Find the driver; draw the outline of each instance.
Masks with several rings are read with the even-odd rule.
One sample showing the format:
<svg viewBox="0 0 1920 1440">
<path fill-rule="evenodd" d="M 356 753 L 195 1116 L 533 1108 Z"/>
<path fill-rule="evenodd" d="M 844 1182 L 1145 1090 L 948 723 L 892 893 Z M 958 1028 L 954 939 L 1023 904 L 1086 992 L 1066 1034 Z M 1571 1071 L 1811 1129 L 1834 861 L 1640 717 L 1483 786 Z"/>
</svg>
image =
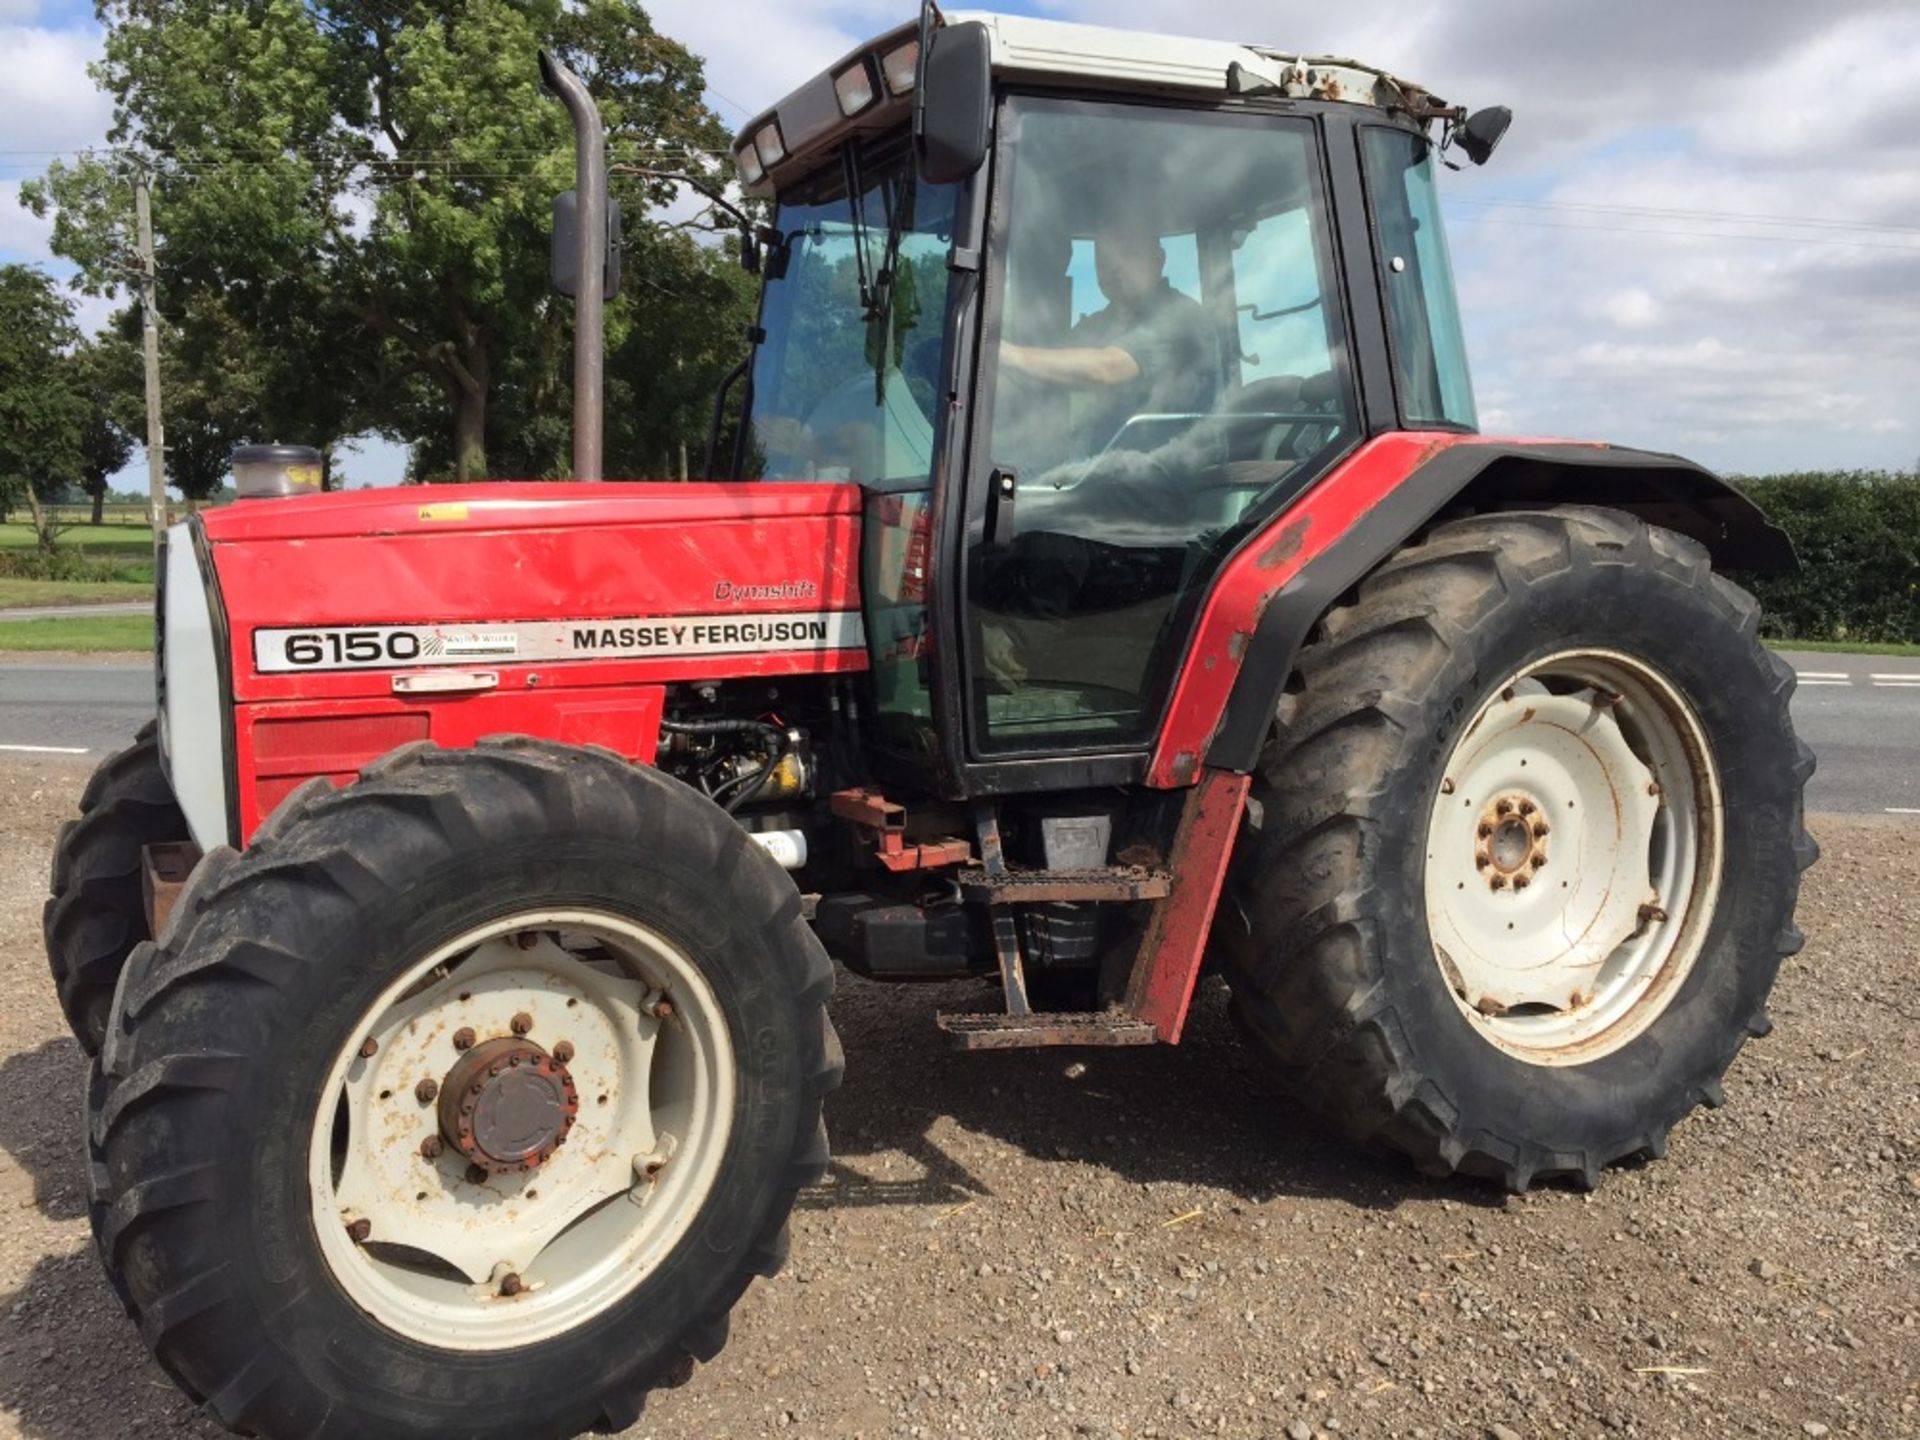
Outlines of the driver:
<svg viewBox="0 0 1920 1440">
<path fill-rule="evenodd" d="M 1102 446 L 1134 415 L 1203 413 L 1211 404 L 1215 387 L 1216 356 L 1210 328 L 1200 303 L 1175 289 L 1165 277 L 1166 252 L 1150 221 L 1134 216 L 1118 216 L 1105 223 L 1095 236 L 1095 268 L 1106 307 L 1082 318 L 1069 333 L 1069 344 L 1055 347 L 1002 343 L 1000 363 L 1017 374 L 1090 392 L 1094 398 L 1091 433 Z"/>
</svg>

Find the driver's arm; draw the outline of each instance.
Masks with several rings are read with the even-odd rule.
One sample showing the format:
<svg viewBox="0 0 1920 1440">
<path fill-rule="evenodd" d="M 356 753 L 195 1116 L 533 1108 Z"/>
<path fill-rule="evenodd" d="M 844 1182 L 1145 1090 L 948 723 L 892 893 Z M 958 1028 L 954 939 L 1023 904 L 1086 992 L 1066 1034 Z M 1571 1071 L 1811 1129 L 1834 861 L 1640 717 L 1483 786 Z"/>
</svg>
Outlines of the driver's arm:
<svg viewBox="0 0 1920 1440">
<path fill-rule="evenodd" d="M 1143 371 L 1133 355 L 1119 346 L 1049 348 L 1008 343 L 1001 344 L 1000 363 L 1022 374 L 1041 380 L 1073 384 L 1117 385 L 1127 383 L 1139 377 Z"/>
</svg>

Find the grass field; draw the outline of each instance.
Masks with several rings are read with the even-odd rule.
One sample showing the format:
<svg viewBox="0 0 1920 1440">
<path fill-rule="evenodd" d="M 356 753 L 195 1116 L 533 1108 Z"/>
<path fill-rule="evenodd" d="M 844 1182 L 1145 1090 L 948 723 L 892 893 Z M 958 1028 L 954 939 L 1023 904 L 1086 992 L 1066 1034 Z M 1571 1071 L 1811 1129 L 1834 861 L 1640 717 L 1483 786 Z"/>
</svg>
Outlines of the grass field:
<svg viewBox="0 0 1920 1440">
<path fill-rule="evenodd" d="M 151 585 L 141 583 L 31 580 L 0 577 L 0 609 L 42 606 L 93 604 L 148 600 L 153 594 Z"/>
<path fill-rule="evenodd" d="M 1766 644 L 1777 650 L 1793 650 L 1809 652 L 1870 655 L 1911 658 L 1920 656 L 1920 644 L 1834 641 L 1784 640 L 1768 640 Z"/>
<path fill-rule="evenodd" d="M 152 534 L 144 525 L 107 524 L 97 527 L 81 524 L 60 532 L 58 543 L 63 547 L 98 555 L 124 555 L 135 557 L 151 554 L 154 544 Z M 29 550 L 37 548 L 37 540 L 31 525 L 24 523 L 0 524 L 0 549 Z"/>
<path fill-rule="evenodd" d="M 152 652 L 154 640 L 153 620 L 144 616 L 105 616 L 68 619 L 44 619 L 0 623 L 0 652 Z"/>
</svg>

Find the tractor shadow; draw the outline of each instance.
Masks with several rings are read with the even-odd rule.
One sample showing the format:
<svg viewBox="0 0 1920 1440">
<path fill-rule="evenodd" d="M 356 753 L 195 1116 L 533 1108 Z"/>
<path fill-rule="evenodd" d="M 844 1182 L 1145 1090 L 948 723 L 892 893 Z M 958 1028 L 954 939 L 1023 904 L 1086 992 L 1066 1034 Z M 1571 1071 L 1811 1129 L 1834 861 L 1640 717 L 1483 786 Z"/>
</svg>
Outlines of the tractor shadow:
<svg viewBox="0 0 1920 1440">
<path fill-rule="evenodd" d="M 50 1220 L 63 1221 L 86 1217 L 86 1166 L 82 1116 L 87 1060 L 73 1040 L 63 1037 L 44 1042 L 36 1050 L 12 1053 L 0 1066 L 0 1146 L 32 1180 L 34 1206 Z"/>
<path fill-rule="evenodd" d="M 1135 1184 L 1201 1187 L 1225 1192 L 1240 1204 L 1259 1205 L 1286 1197 L 1331 1198 L 1363 1209 L 1389 1211 L 1407 1202 L 1441 1199 L 1498 1209 L 1505 1197 L 1493 1187 L 1465 1181 L 1424 1179 L 1397 1157 L 1366 1152 L 1324 1128 L 1278 1086 L 1241 1042 L 1227 1014 L 1224 987 L 1204 980 L 1179 1046 L 958 1052 L 933 1025 L 937 1011 L 990 1009 L 998 996 L 976 985 L 902 986 L 864 981 L 843 973 L 831 1009 L 848 1059 L 843 1087 L 828 1101 L 827 1118 L 834 1159 L 825 1181 L 801 1194 L 805 1209 L 961 1205 L 994 1192 L 934 1136 L 952 1127 L 1000 1142 L 1043 1162 L 1097 1166 Z M 915 1175 L 895 1179 L 902 1159 Z"/>
</svg>

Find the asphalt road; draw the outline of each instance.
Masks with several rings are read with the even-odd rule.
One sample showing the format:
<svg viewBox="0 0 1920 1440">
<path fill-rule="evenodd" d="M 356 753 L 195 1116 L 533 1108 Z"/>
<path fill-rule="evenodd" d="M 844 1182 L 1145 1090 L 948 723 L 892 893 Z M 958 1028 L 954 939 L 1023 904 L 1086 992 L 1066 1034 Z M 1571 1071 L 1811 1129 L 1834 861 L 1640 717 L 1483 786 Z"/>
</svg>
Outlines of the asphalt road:
<svg viewBox="0 0 1920 1440">
<path fill-rule="evenodd" d="M 1788 653 L 1802 679 L 1793 704 L 1796 726 L 1817 754 L 1820 766 L 1808 789 L 1809 809 L 1822 812 L 1907 815 L 1920 824 L 1920 660 L 1853 655 Z M 153 713 L 151 671 L 140 663 L 0 664 L 0 756 L 27 754 L 91 765 L 125 742 Z"/>
</svg>

